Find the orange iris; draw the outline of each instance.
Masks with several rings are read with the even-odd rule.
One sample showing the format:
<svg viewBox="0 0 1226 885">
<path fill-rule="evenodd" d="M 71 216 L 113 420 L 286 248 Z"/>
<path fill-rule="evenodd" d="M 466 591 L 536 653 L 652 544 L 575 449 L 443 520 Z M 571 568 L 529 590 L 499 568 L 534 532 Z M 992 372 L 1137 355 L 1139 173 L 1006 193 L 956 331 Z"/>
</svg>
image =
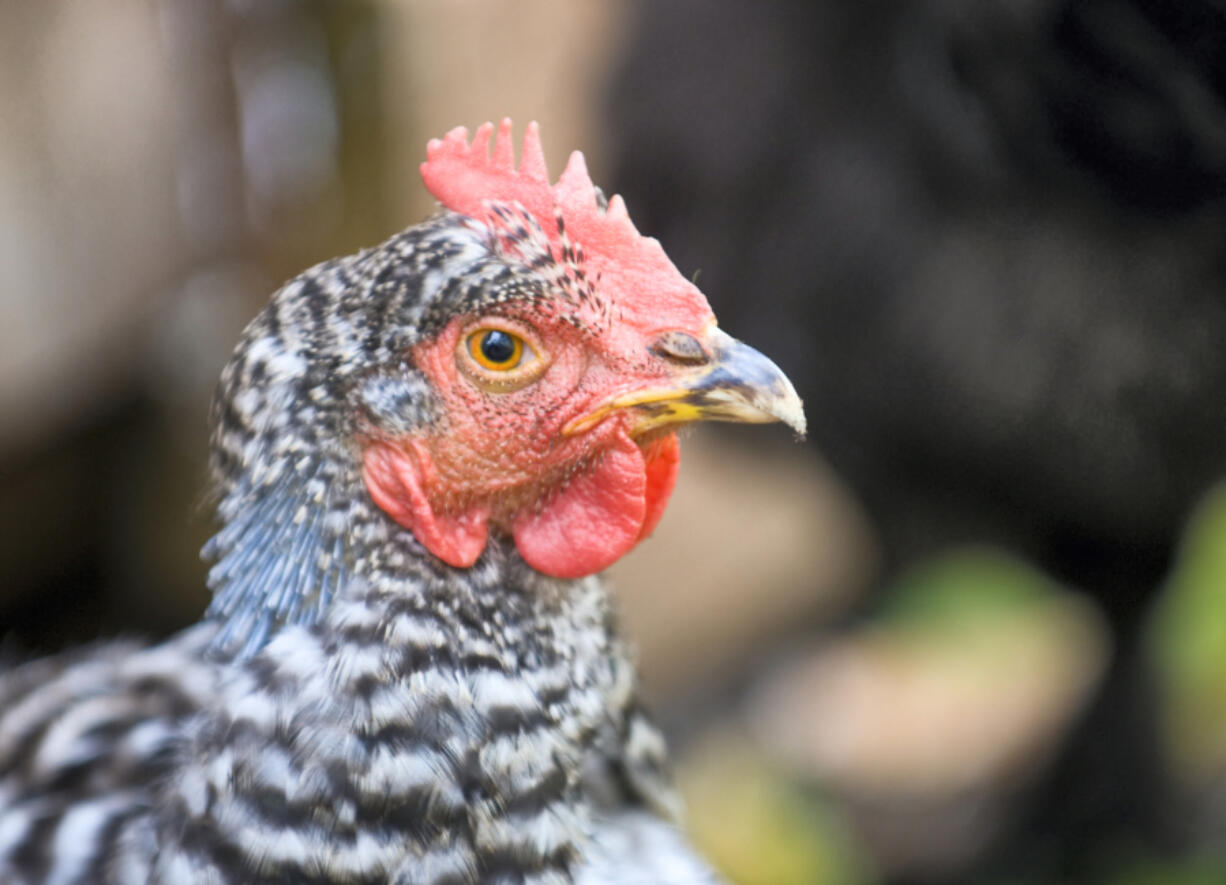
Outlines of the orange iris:
<svg viewBox="0 0 1226 885">
<path fill-rule="evenodd" d="M 498 329 L 482 329 L 474 332 L 468 336 L 467 347 L 470 355 L 483 368 L 497 372 L 508 371 L 516 368 L 522 360 L 524 352 L 524 340 L 513 333 Z"/>
</svg>

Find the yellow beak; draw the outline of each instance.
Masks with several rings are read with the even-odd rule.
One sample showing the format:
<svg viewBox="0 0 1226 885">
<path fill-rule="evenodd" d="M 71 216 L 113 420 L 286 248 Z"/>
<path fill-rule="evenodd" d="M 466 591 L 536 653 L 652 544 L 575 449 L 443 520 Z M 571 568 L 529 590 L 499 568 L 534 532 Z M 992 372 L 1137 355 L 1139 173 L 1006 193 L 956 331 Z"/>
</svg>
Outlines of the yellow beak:
<svg viewBox="0 0 1226 885">
<path fill-rule="evenodd" d="M 705 350 L 710 357 L 677 373 L 675 384 L 630 392 L 607 401 L 588 413 L 569 422 L 563 429 L 564 434 L 573 435 L 585 431 L 615 411 L 632 411 L 634 418 L 633 432 L 636 436 L 662 426 L 707 420 L 747 423 L 768 423 L 779 421 L 787 424 L 801 436 L 805 435 L 806 425 L 802 402 L 790 381 L 774 363 L 757 351 L 714 328 L 707 338 Z"/>
</svg>

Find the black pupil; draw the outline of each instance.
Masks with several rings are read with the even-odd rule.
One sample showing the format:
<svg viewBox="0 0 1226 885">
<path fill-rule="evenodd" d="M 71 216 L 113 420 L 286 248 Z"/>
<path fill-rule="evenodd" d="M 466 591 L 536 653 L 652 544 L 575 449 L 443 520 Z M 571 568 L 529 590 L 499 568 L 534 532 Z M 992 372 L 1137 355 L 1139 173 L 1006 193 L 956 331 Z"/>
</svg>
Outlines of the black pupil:
<svg viewBox="0 0 1226 885">
<path fill-rule="evenodd" d="M 512 336 L 505 332 L 495 330 L 486 332 L 481 339 L 480 346 L 482 354 L 486 359 L 493 363 L 504 363 L 510 361 L 515 355 L 515 342 Z"/>
</svg>

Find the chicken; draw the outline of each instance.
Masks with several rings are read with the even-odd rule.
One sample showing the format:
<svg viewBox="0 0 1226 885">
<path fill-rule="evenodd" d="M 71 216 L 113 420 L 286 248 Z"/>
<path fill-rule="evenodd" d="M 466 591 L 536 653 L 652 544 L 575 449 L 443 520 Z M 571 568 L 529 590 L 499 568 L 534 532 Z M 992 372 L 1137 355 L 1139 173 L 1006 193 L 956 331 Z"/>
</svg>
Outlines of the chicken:
<svg viewBox="0 0 1226 885">
<path fill-rule="evenodd" d="M 704 296 L 677 272 L 656 241 L 637 234 L 619 197 L 605 201 L 576 152 L 556 185 L 549 183 L 535 123 L 528 127 L 518 168 L 506 119 L 489 150 L 492 125 L 431 141 L 421 174 L 442 208 L 435 216 L 358 255 L 322 263 L 286 284 L 248 327 L 222 376 L 212 410 L 211 470 L 220 529 L 205 548 L 214 599 L 202 622 L 157 647 L 108 644 L 25 665 L 0 678 L 0 881 L 18 883 L 669 883 L 714 881 L 677 831 L 663 741 L 638 704 L 633 666 L 617 634 L 607 593 L 595 575 L 649 535 L 663 512 L 680 466 L 675 426 L 696 420 L 784 421 L 803 434 L 802 403 L 772 362 L 719 330 Z"/>
</svg>

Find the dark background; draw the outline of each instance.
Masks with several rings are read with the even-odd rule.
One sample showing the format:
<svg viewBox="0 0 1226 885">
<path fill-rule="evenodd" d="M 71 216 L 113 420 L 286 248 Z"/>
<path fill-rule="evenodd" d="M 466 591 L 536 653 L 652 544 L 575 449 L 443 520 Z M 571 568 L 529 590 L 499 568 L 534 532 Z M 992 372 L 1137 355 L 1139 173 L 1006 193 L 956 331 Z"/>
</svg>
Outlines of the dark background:
<svg viewBox="0 0 1226 885">
<path fill-rule="evenodd" d="M 211 529 L 202 507 L 206 397 L 237 333 L 280 281 L 314 262 L 375 243 L 430 211 L 415 173 L 427 138 L 505 115 L 540 120 L 551 169 L 582 147 L 597 182 L 625 196 L 633 217 L 707 293 L 725 329 L 770 354 L 793 379 L 806 402 L 812 436 L 804 448 L 766 430 L 694 434 L 677 498 L 657 537 L 613 572 L 651 696 L 676 739 L 696 837 L 736 882 L 1226 882 L 1221 786 L 1226 780 L 1226 516 L 1210 489 L 1226 472 L 1226 8 L 1210 2 L 699 2 L 289 2 L 205 4 L 127 0 L 113 3 L 0 4 L 0 655 L 14 659 L 121 632 L 162 636 L 197 617 L 207 600 L 197 551 Z"/>
</svg>

